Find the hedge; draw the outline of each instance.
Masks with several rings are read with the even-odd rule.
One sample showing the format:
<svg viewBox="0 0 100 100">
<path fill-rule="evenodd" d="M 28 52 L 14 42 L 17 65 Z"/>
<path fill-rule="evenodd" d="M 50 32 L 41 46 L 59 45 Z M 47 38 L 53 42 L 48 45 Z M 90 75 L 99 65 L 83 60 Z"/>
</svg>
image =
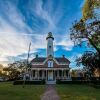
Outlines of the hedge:
<svg viewBox="0 0 100 100">
<path fill-rule="evenodd" d="M 71 77 L 71 78 L 73 81 L 78 80 L 87 80 L 87 78 L 83 77 Z M 95 81 L 100 80 L 100 77 L 90 77 L 89 80 L 91 80 Z"/>
<path fill-rule="evenodd" d="M 31 81 L 27 80 L 28 81 L 19 80 L 17 80 L 13 82 L 13 85 L 24 85 L 22 84 L 31 85 L 41 85 L 45 84 L 45 80 L 35 80 Z"/>
<path fill-rule="evenodd" d="M 78 80 L 70 81 L 61 80 L 57 80 L 56 83 L 59 84 L 81 84 L 79 85 L 84 84 L 89 84 L 90 83 L 91 84 L 100 85 L 100 80 L 96 81 L 89 81 L 81 80 L 83 81 Z"/>
</svg>

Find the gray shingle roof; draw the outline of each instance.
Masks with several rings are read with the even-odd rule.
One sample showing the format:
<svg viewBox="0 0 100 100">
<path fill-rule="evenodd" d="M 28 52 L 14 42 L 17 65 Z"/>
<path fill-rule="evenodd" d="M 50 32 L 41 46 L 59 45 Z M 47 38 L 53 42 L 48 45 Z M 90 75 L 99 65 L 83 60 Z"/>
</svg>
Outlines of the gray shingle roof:
<svg viewBox="0 0 100 100">
<path fill-rule="evenodd" d="M 67 58 L 63 57 L 56 57 L 55 59 L 60 63 L 64 63 L 65 62 L 70 63 L 70 62 Z M 34 58 L 31 62 L 40 62 L 41 63 L 45 61 L 46 59 L 46 57 L 38 57 Z"/>
</svg>

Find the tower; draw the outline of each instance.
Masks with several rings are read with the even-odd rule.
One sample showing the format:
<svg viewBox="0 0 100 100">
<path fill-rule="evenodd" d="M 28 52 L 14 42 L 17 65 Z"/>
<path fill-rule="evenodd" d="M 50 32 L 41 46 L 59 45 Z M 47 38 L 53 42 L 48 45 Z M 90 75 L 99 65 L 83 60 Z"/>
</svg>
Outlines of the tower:
<svg viewBox="0 0 100 100">
<path fill-rule="evenodd" d="M 53 42 L 54 38 L 51 32 L 49 32 L 47 38 L 46 36 L 47 44 L 47 57 L 51 55 L 52 56 L 54 56 L 53 46 Z"/>
</svg>

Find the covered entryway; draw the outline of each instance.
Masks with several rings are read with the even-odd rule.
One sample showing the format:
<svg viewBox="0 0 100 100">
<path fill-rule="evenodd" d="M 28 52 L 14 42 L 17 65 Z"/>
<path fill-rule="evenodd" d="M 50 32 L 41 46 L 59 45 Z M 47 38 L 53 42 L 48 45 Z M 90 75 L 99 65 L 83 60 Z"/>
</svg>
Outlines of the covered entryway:
<svg viewBox="0 0 100 100">
<path fill-rule="evenodd" d="M 48 70 L 48 81 L 53 81 L 54 80 L 53 71 L 54 70 Z"/>
</svg>

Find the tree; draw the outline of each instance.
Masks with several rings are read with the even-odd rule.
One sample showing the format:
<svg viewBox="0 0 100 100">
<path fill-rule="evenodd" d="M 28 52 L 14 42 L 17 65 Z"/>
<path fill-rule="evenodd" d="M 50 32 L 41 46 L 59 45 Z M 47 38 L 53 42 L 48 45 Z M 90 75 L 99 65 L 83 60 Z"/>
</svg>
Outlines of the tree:
<svg viewBox="0 0 100 100">
<path fill-rule="evenodd" d="M 98 72 L 99 72 L 100 72 L 100 60 L 98 53 L 90 52 L 92 51 L 88 51 L 86 52 L 82 55 L 82 57 L 76 59 L 77 65 L 78 66 L 80 66 L 82 64 L 84 67 L 85 65 L 85 68 L 89 76 L 94 76 L 95 73 L 94 72 L 97 68 Z M 97 73 L 99 74 L 100 77 L 100 73 Z"/>
<path fill-rule="evenodd" d="M 76 22 L 76 20 L 73 26 L 70 31 L 71 31 L 70 37 L 72 41 L 73 40 L 75 44 L 75 45 L 80 44 L 80 46 L 82 42 L 83 43 L 85 41 L 90 44 L 96 49 L 100 56 L 100 21 L 98 20 L 96 20 L 92 22 L 87 24 L 88 23 L 86 23 L 82 20 L 79 21 L 81 22 Z"/>
<path fill-rule="evenodd" d="M 19 79 L 21 74 L 24 73 L 24 68 L 26 67 L 27 61 L 26 60 L 24 61 L 17 61 L 13 63 L 8 64 L 8 67 L 7 67 L 2 70 L 9 72 L 9 76 L 8 74 L 9 77 L 9 80 L 12 80 Z"/>
<path fill-rule="evenodd" d="M 97 13 L 95 16 L 95 11 L 94 11 L 97 7 L 99 10 L 100 6 L 100 2 L 99 2 L 100 0 L 86 0 L 84 6 L 83 5 L 83 10 L 82 15 L 83 13 L 83 18 L 79 21 L 75 21 L 75 23 L 73 23 L 71 30 L 70 28 L 71 33 L 70 36 L 71 40 L 73 40 L 75 44 L 80 44 L 84 41 L 86 41 L 90 43 L 97 51 L 99 54 L 100 56 L 100 19 L 97 19 L 98 15 Z"/>
<path fill-rule="evenodd" d="M 81 19 L 85 20 L 92 19 L 92 18 L 96 18 L 98 16 L 96 12 L 94 11 L 99 8 L 100 8 L 100 0 L 85 0 L 85 3 L 82 10 L 83 18 Z"/>
<path fill-rule="evenodd" d="M 87 42 L 86 43 L 91 45 L 94 49 L 95 47 L 96 52 L 95 53 L 93 52 L 85 52 L 80 58 L 76 59 L 77 65 L 80 65 L 81 64 L 86 67 L 87 71 L 87 72 L 90 76 L 93 75 L 94 70 L 98 68 L 99 72 L 100 70 L 100 62 L 99 64 L 100 60 L 100 20 L 99 18 L 100 16 L 98 16 L 98 12 L 96 11 L 95 10 L 100 8 L 100 0 L 86 0 L 84 5 L 83 8 L 82 12 L 83 16 L 82 19 L 78 20 L 80 21 L 75 21 L 73 24 L 71 29 L 70 30 L 71 32 L 70 37 L 72 41 L 73 41 L 75 45 L 79 45 L 81 46 L 83 42 Z"/>
</svg>

